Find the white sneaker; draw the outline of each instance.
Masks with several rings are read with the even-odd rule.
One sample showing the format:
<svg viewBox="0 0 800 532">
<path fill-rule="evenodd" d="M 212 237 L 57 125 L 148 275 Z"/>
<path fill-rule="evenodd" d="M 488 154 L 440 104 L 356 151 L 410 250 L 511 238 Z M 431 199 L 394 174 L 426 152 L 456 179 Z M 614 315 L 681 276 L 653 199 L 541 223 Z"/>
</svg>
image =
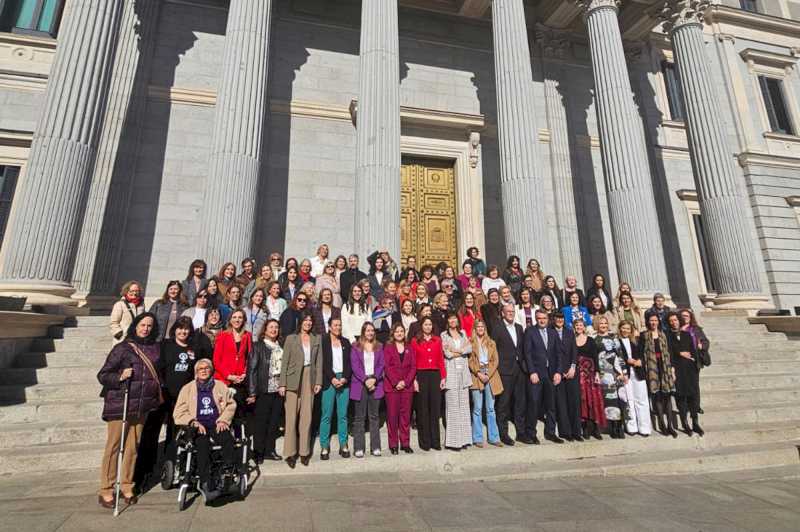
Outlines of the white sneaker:
<svg viewBox="0 0 800 532">
<path fill-rule="evenodd" d="M 360 450 L 356 451 L 355 450 L 354 456 L 357 458 L 363 458 L 364 456 L 364 451 Z"/>
<path fill-rule="evenodd" d="M 379 449 L 377 450 L 372 451 L 372 456 L 379 457 L 381 456 L 381 452 Z"/>
</svg>

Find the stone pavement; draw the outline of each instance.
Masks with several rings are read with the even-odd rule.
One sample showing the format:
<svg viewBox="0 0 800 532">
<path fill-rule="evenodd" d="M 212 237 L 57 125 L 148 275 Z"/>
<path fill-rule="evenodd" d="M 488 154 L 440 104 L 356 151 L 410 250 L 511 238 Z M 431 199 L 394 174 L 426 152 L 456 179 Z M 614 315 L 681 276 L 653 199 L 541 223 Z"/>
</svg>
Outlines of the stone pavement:
<svg viewBox="0 0 800 532">
<path fill-rule="evenodd" d="M 383 478 L 367 475 L 349 475 L 334 479 L 331 475 L 273 479 L 260 478 L 245 501 L 229 500 L 208 508 L 198 499 L 184 512 L 177 512 L 176 491 L 164 492 L 158 486 L 142 497 L 138 505 L 127 509 L 116 519 L 96 504 L 94 473 L 73 473 L 50 479 L 43 475 L 0 479 L 0 530 L 35 532 L 64 531 L 245 531 L 252 530 L 289 531 L 368 530 L 395 531 L 413 530 L 504 531 L 528 530 L 701 531 L 797 531 L 800 527 L 800 466 L 687 476 L 589 477 L 539 480 L 455 481 L 440 473 L 404 478 L 389 474 Z"/>
</svg>

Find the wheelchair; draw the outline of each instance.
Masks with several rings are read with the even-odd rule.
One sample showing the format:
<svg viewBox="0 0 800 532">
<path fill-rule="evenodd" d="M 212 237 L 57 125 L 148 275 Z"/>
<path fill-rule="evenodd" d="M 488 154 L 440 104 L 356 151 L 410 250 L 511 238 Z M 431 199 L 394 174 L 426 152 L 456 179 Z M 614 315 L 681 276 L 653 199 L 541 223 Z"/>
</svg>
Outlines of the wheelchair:
<svg viewBox="0 0 800 532">
<path fill-rule="evenodd" d="M 176 427 L 177 431 L 174 442 L 176 449 L 175 455 L 164 460 L 161 471 L 161 486 L 165 491 L 178 486 L 178 508 L 180 512 L 185 509 L 189 491 L 200 492 L 200 479 L 197 472 L 195 438 L 197 430 L 189 427 Z M 240 458 L 240 462 L 231 467 L 223 463 L 220 444 L 211 445 L 210 476 L 211 481 L 222 494 L 231 494 L 236 491 L 241 498 L 245 497 L 248 487 L 248 463 L 249 439 L 242 421 L 235 418 L 230 429 L 233 436 L 235 450 Z"/>
</svg>

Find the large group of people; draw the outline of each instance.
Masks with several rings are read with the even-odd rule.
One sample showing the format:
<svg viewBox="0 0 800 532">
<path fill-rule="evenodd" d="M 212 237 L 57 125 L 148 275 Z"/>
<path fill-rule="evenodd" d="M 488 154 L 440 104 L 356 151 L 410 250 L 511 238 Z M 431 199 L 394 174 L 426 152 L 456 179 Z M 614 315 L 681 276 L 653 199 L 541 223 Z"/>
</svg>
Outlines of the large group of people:
<svg viewBox="0 0 800 532">
<path fill-rule="evenodd" d="M 185 279 L 168 282 L 162 296 L 145 311 L 141 282 L 126 282 L 111 313 L 112 350 L 98 375 L 105 400 L 103 419 L 108 422 L 108 439 L 101 469 L 100 505 L 112 507 L 118 445 L 125 449 L 121 472 L 121 495 L 129 505 L 136 502 L 136 489 L 156 467 L 161 426 L 167 424 L 165 448 L 169 453 L 177 426 L 192 426 L 197 433 L 201 484 L 208 479 L 208 444 L 222 445 L 224 460 L 233 460 L 229 430 L 235 414 L 246 425 L 256 463 L 272 460 L 309 466 L 317 435 L 321 460 L 331 460 L 331 435 L 335 429 L 340 459 L 370 456 L 382 455 L 380 414 L 384 409 L 390 454 L 412 453 L 411 428 L 417 428 L 417 449 L 424 451 L 540 444 L 537 423 L 544 421 L 543 438 L 557 444 L 604 438 L 649 437 L 655 424 L 660 433 L 677 438 L 678 430 L 701 437 L 699 370 L 710 363 L 709 344 L 691 309 L 671 310 L 662 294 L 654 294 L 652 306 L 643 311 L 631 286 L 623 281 L 613 295 L 602 274 L 596 274 L 584 292 L 573 275 L 565 277 L 563 287 L 533 258 L 525 265 L 513 255 L 502 268 L 482 261 L 478 248 L 470 248 L 459 272 L 451 264 L 422 265 L 411 255 L 401 267 L 385 250 L 369 255 L 365 272 L 357 255 L 331 257 L 328 245 L 321 245 L 313 258 L 299 261 L 273 252 L 260 267 L 253 258 L 223 264 L 214 275 L 202 259 L 191 262 Z M 120 442 L 123 388 L 128 391 L 127 436 Z M 283 448 L 275 447 L 282 433 Z"/>
</svg>

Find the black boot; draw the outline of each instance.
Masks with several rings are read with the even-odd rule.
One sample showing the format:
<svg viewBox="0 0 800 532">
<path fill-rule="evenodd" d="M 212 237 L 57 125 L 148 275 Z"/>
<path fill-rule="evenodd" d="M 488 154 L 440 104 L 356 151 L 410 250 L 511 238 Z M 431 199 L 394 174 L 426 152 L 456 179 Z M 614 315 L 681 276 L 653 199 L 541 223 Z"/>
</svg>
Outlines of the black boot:
<svg viewBox="0 0 800 532">
<path fill-rule="evenodd" d="M 699 424 L 698 416 L 698 412 L 693 412 L 691 418 L 692 416 L 692 431 L 700 437 L 704 437 L 704 431 Z"/>
<path fill-rule="evenodd" d="M 687 435 L 690 436 L 692 435 L 692 431 L 689 425 L 687 418 L 687 414 L 686 399 L 682 398 L 678 400 L 678 409 L 681 426 L 682 431 Z"/>
<path fill-rule="evenodd" d="M 587 441 L 590 436 L 590 432 L 587 421 L 583 421 L 582 424 L 582 430 L 583 438 Z"/>
<path fill-rule="evenodd" d="M 671 435 L 673 438 L 677 438 L 678 436 L 675 425 L 675 417 L 669 408 L 665 414 L 667 419 L 667 434 Z"/>
<path fill-rule="evenodd" d="M 600 429 L 597 423 L 592 421 L 593 422 L 590 422 L 592 427 L 591 430 L 591 436 L 598 440 L 602 440 L 603 439 L 601 434 Z"/>
</svg>

